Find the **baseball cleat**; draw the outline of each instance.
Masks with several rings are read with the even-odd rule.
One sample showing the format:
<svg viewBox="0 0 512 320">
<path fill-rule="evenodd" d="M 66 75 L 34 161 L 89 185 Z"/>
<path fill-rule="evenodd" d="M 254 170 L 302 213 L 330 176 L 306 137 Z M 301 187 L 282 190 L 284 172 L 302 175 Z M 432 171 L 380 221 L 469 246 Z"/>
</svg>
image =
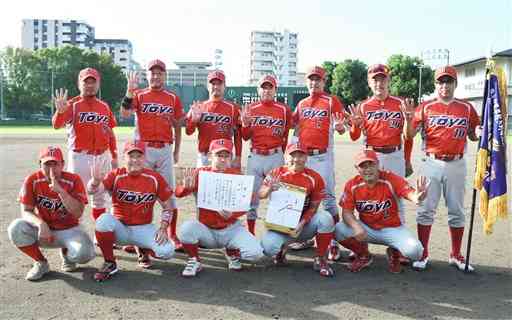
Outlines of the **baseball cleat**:
<svg viewBox="0 0 512 320">
<path fill-rule="evenodd" d="M 371 265 L 373 261 L 373 257 L 372 255 L 364 256 L 358 256 L 356 255 L 354 259 L 348 267 L 349 271 L 352 272 L 359 272 L 363 269 Z"/>
<path fill-rule="evenodd" d="M 422 257 L 422 259 L 417 261 L 414 261 L 412 265 L 413 269 L 417 271 L 422 271 L 426 269 L 429 261 L 429 257 L 427 255 L 426 257 Z"/>
<path fill-rule="evenodd" d="M 317 257 L 315 257 L 314 260 L 313 264 L 313 268 L 315 271 L 319 271 L 320 275 L 326 277 L 330 277 L 334 275 L 334 271 L 330 266 L 325 258 Z"/>
<path fill-rule="evenodd" d="M 228 267 L 229 270 L 234 271 L 241 271 L 242 269 L 242 264 L 239 256 L 227 256 L 228 262 L 229 262 Z"/>
<path fill-rule="evenodd" d="M 65 272 L 72 272 L 76 270 L 77 268 L 77 264 L 69 260 L 66 254 L 64 254 L 62 250 L 60 250 L 60 254 L 62 259 L 61 270 Z"/>
<path fill-rule="evenodd" d="M 109 279 L 115 274 L 119 271 L 115 262 L 105 261 L 101 269 L 97 270 L 99 271 L 94 274 L 94 280 L 98 282 L 102 282 L 107 280 Z"/>
<path fill-rule="evenodd" d="M 152 262 L 148 254 L 142 254 L 138 256 L 138 266 L 144 269 L 150 269 L 152 266 Z"/>
<path fill-rule="evenodd" d="M 135 247 L 136 246 L 130 245 L 126 245 L 128 246 L 123 246 L 122 249 L 124 251 L 127 253 L 132 254 L 136 254 L 137 252 L 137 251 Z"/>
<path fill-rule="evenodd" d="M 332 261 L 336 261 L 340 260 L 342 255 L 341 250 L 337 242 L 333 240 L 330 245 L 329 247 L 328 254 L 328 260 Z"/>
<path fill-rule="evenodd" d="M 388 271 L 392 273 L 401 273 L 402 271 L 400 260 L 400 253 L 398 250 L 388 247 L 386 251 L 388 262 Z"/>
<path fill-rule="evenodd" d="M 202 270 L 202 266 L 198 259 L 194 257 L 191 257 L 187 262 L 185 269 L 182 272 L 182 276 L 187 277 L 194 277 Z"/>
<path fill-rule="evenodd" d="M 462 255 L 458 254 L 459 255 L 453 255 L 451 254 L 449 258 L 449 264 L 454 266 L 458 268 L 461 271 L 465 271 L 466 265 L 465 259 Z M 470 272 L 474 271 L 474 269 L 469 263 L 468 265 L 468 271 Z"/>
<path fill-rule="evenodd" d="M 314 247 L 315 243 L 315 242 L 314 238 L 304 241 L 294 242 L 288 245 L 288 247 L 292 250 L 296 251 L 303 250 Z"/>
<path fill-rule="evenodd" d="M 283 265 L 287 264 L 286 253 L 282 251 L 279 251 L 273 258 L 273 263 L 276 265 Z"/>
<path fill-rule="evenodd" d="M 45 274 L 49 272 L 49 263 L 45 260 L 43 261 L 35 261 L 32 267 L 28 272 L 26 275 L 25 279 L 31 281 L 35 281 L 41 279 Z"/>
</svg>

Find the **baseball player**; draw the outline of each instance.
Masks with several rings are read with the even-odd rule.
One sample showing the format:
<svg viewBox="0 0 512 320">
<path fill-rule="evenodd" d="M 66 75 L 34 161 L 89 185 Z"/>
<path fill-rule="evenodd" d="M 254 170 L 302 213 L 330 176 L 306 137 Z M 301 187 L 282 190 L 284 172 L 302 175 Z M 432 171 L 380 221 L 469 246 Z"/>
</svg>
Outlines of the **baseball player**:
<svg viewBox="0 0 512 320">
<path fill-rule="evenodd" d="M 283 152 L 287 144 L 289 130 L 292 124 L 292 114 L 291 110 L 287 105 L 274 101 L 277 88 L 277 82 L 275 78 L 269 74 L 260 79 L 258 86 L 258 93 L 260 97 L 260 101 L 249 105 L 243 109 L 242 116 L 242 136 L 244 140 L 251 140 L 251 145 L 250 154 L 248 155 L 247 170 L 247 174 L 255 177 L 254 184 L 254 193 L 258 191 L 265 176 L 269 171 L 284 164 L 283 156 Z M 249 231 L 255 235 L 255 224 L 257 217 L 257 209 L 259 205 L 259 198 L 254 196 L 251 205 L 251 209 L 247 214 L 247 223 Z"/>
<path fill-rule="evenodd" d="M 333 238 L 334 224 L 334 219 L 329 213 L 318 208 L 324 196 L 325 185 L 323 179 L 318 173 L 311 169 L 306 167 L 308 151 L 298 143 L 288 144 L 285 152 L 286 164 L 269 172 L 263 183 L 258 194 L 261 199 L 269 197 L 272 191 L 278 190 L 281 182 L 305 188 L 306 190 L 306 198 L 301 218 L 296 229 L 296 240 L 289 235 L 270 230 L 266 232 L 261 241 L 266 255 L 274 258 L 275 263 L 279 264 L 287 262 L 285 257 L 287 244 L 291 241 L 300 240 L 304 241 L 314 237 L 316 241 L 316 253 L 313 266 L 314 270 L 319 271 L 321 276 L 329 277 L 335 275 L 327 262 L 327 252 Z"/>
<path fill-rule="evenodd" d="M 363 150 L 356 155 L 355 166 L 358 174 L 347 182 L 339 204 L 342 208 L 342 220 L 336 226 L 336 241 L 356 254 L 355 258 L 349 266 L 349 271 L 358 272 L 372 263 L 373 259 L 368 249 L 367 242 L 388 246 L 387 252 L 388 262 L 388 270 L 393 273 L 401 273 L 400 253 L 414 260 L 421 256 L 423 248 L 420 242 L 409 232 L 400 219 L 398 199 L 403 198 L 418 204 L 426 197 L 427 182 L 424 176 L 418 178 L 416 190 L 410 186 L 404 178 L 392 172 L 379 169 L 379 154 L 372 150 Z M 359 220 L 354 216 L 354 209 L 359 213 Z"/>
<path fill-rule="evenodd" d="M 454 98 L 454 92 L 457 85 L 457 70 L 449 65 L 435 70 L 435 86 L 437 97 L 432 100 L 423 102 L 416 110 L 412 125 L 408 127 L 409 137 L 414 137 L 417 131 L 421 131 L 425 155 L 422 172 L 431 182 L 428 191 L 428 196 L 417 211 L 417 226 L 418 236 L 423 245 L 424 249 L 421 259 L 413 263 L 413 267 L 419 270 L 424 270 L 427 266 L 429 259 L 428 243 L 435 213 L 441 196 L 443 194 L 448 210 L 448 222 L 451 238 L 451 251 L 448 261 L 460 270 L 464 270 L 466 265 L 465 259 L 460 253 L 465 223 L 465 216 L 463 204 L 467 171 L 466 162 L 464 157 L 468 138 L 473 141 L 479 140 L 474 129 L 479 125 L 479 118 L 474 108 L 470 103 Z M 473 271 L 473 266 L 468 266 L 468 270 Z"/>
<path fill-rule="evenodd" d="M 96 220 L 95 229 L 95 235 L 105 261 L 101 269 L 94 275 L 94 279 L 101 282 L 107 280 L 118 271 L 117 265 L 113 252 L 113 245 L 134 245 L 141 248 L 142 253 L 138 259 L 139 266 L 143 268 L 151 268 L 151 262 L 149 255 L 162 259 L 170 259 L 174 253 L 174 244 L 168 240 L 167 231 L 173 213 L 170 199 L 173 193 L 164 178 L 157 172 L 144 166 L 146 143 L 139 141 L 127 141 L 124 148 L 124 154 L 126 166 L 112 171 L 105 177 L 102 173 L 101 166 L 94 162 L 91 168 L 91 179 L 88 184 L 87 191 L 92 194 L 105 191 L 111 194 L 113 202 L 113 213 L 103 214 Z M 161 221 L 158 228 L 152 224 L 153 216 L 153 208 L 157 200 L 162 207 Z"/>
<path fill-rule="evenodd" d="M 306 166 L 319 174 L 324 180 L 326 188 L 325 189 L 326 194 L 323 201 L 324 209 L 330 213 L 334 218 L 336 223 L 339 219 L 339 215 L 334 191 L 335 187 L 333 136 L 334 129 L 341 135 L 345 132 L 343 111 L 344 109 L 342 102 L 334 95 L 330 95 L 324 92 L 326 71 L 322 67 L 316 66 L 309 69 L 306 74 L 306 81 L 310 96 L 304 99 L 299 102 L 294 113 L 295 134 L 298 138 L 298 142 L 306 149 L 308 154 Z M 312 241 L 306 241 L 293 246 L 292 249 L 301 249 L 312 245 Z M 339 255 L 337 245 L 333 242 L 332 255 Z"/>
<path fill-rule="evenodd" d="M 181 142 L 181 123 L 185 117 L 180 99 L 175 93 L 165 89 L 166 71 L 166 66 L 161 60 L 157 59 L 149 62 L 147 76 L 149 83 L 149 88 L 137 90 L 138 84 L 137 74 L 133 71 L 128 75 L 127 92 L 122 102 L 121 113 L 124 118 L 135 112 L 135 140 L 143 141 L 146 147 L 145 165 L 161 174 L 172 189 L 175 185 L 173 165 L 178 162 Z M 178 211 L 174 194 L 171 198 L 171 204 L 174 208 L 169 230 L 169 236 L 175 243 L 178 250 L 181 246 L 176 236 L 176 228 Z"/>
<path fill-rule="evenodd" d="M 234 142 L 235 156 L 232 165 L 237 168 L 241 168 L 242 139 L 240 129 L 241 125 L 240 114 L 240 107 L 233 103 L 224 100 L 225 82 L 225 74 L 219 70 L 214 70 L 209 73 L 207 78 L 209 95 L 209 100 L 192 104 L 186 119 L 186 135 L 192 135 L 197 128 L 198 134 L 198 152 L 197 167 L 208 165 L 208 149 L 212 140 L 219 139 L 229 139 Z"/>
<path fill-rule="evenodd" d="M 53 128 L 58 129 L 66 126 L 68 137 L 68 171 L 78 174 L 86 183 L 90 178 L 90 163 L 95 159 L 104 165 L 103 172 L 105 173 L 111 170 L 112 164 L 112 157 L 110 148 L 115 149 L 115 138 L 112 128 L 116 126 L 116 120 L 109 105 L 96 97 L 100 84 L 100 74 L 94 68 L 87 68 L 80 71 L 78 78 L 78 84 L 80 95 L 69 100 L 67 98 L 67 90 L 61 89 L 57 90 L 55 98 L 56 112 L 52 119 Z M 106 198 L 104 193 L 96 193 L 92 198 L 92 216 L 95 220 L 106 211 Z M 113 163 L 117 165 L 117 159 Z"/>
<path fill-rule="evenodd" d="M 238 218 L 242 216 L 247 212 L 230 212 L 225 210 L 215 211 L 199 208 L 198 219 L 188 220 L 181 225 L 179 237 L 189 258 L 182 275 L 186 277 L 195 277 L 202 269 L 198 251 L 199 246 L 209 249 L 220 248 L 226 248 L 226 254 L 229 262 L 228 269 L 239 272 L 242 268 L 241 259 L 253 262 L 257 261 L 263 257 L 263 251 L 259 242 L 240 222 Z M 180 198 L 198 192 L 198 177 L 200 171 L 206 171 L 233 174 L 240 174 L 240 169 L 231 167 L 233 145 L 230 139 L 217 139 L 210 142 L 209 153 L 211 165 L 184 172 L 184 185 L 178 185 L 176 189 L 176 196 Z"/>
<path fill-rule="evenodd" d="M 60 248 L 62 260 L 61 271 L 70 272 L 76 270 L 78 264 L 85 264 L 95 256 L 93 243 L 90 238 L 79 226 L 79 220 L 83 213 L 87 200 L 84 186 L 82 181 L 78 175 L 64 171 L 64 161 L 62 151 L 57 147 L 50 146 L 41 150 L 39 155 L 40 169 L 26 178 L 20 191 L 19 200 L 21 204 L 21 218 L 14 220 L 8 227 L 9 238 L 16 247 L 34 260 L 33 266 L 26 275 L 26 279 L 32 281 L 41 279 L 49 270 L 48 262 L 40 250 L 40 246 Z"/>
</svg>

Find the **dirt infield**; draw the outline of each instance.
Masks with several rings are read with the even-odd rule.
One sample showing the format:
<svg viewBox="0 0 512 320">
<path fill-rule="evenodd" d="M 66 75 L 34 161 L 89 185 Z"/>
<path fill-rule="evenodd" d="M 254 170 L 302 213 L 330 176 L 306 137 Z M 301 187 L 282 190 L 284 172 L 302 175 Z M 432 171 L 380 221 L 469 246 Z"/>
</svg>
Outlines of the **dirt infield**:
<svg viewBox="0 0 512 320">
<path fill-rule="evenodd" d="M 205 268 L 198 278 L 186 280 L 180 276 L 186 257 L 179 253 L 169 262 L 156 261 L 152 270 L 138 270 L 135 257 L 117 251 L 121 272 L 107 283 L 92 282 L 93 271 L 101 265 L 102 259 L 98 257 L 74 273 L 60 272 L 60 258 L 57 250 L 44 250 L 53 271 L 40 282 L 32 283 L 23 279 L 32 262 L 10 244 L 6 231 L 8 224 L 20 214 L 16 198 L 24 177 L 37 169 L 37 151 L 47 144 L 57 144 L 64 148 L 64 134 L 34 136 L 18 134 L 5 134 L 0 136 L 1 170 L 1 185 L 0 260 L 1 298 L 0 319 L 234 319 L 268 318 L 273 319 L 415 319 L 510 319 L 512 307 L 511 255 L 512 251 L 511 220 L 499 221 L 492 236 L 483 235 L 480 218 L 476 217 L 472 256 L 472 263 L 477 272 L 467 275 L 457 271 L 446 263 L 450 245 L 445 206 L 441 205 L 431 238 L 431 253 L 432 263 L 426 272 L 419 273 L 407 268 L 399 276 L 386 271 L 385 247 L 371 245 L 370 250 L 377 255 L 371 268 L 357 274 L 348 273 L 343 262 L 333 264 L 337 275 L 331 279 L 322 278 L 312 271 L 311 250 L 289 255 L 290 267 L 249 266 L 241 273 L 227 272 L 225 259 L 220 251 L 201 251 Z M 340 139 L 336 143 L 336 175 L 338 196 L 345 181 L 355 174 L 351 158 L 360 145 Z M 192 166 L 195 162 L 195 143 L 192 137 L 185 137 L 180 164 Z M 193 207 L 192 199 L 178 200 L 181 212 L 180 222 L 190 218 Z M 415 233 L 415 218 L 413 206 L 408 205 L 407 225 Z M 473 177 L 474 147 L 472 143 L 468 159 L 469 179 Z M 421 162 L 419 146 L 415 146 L 413 156 L 416 173 Z M 92 225 L 88 209 L 83 222 L 92 235 Z M 466 196 L 469 223 L 470 190 L 468 185 Z M 258 220 L 258 236 L 264 232 L 261 220 Z M 128 136 L 122 135 L 120 145 Z"/>
</svg>

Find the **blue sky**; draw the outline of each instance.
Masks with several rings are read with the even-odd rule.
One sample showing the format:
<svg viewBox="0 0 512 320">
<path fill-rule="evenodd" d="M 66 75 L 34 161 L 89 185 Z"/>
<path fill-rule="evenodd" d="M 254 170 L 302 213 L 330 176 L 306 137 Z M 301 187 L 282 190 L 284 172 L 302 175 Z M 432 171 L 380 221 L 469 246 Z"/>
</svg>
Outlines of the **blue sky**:
<svg viewBox="0 0 512 320">
<path fill-rule="evenodd" d="M 450 50 L 450 61 L 454 63 L 486 55 L 490 50 L 497 51 L 512 48 L 512 0 L 491 0 L 368 1 L 364 0 L 352 1 L 280 1 L 276 0 L 242 1 L 227 0 L 205 1 L 190 0 L 184 1 L 74 1 L 29 1 L 19 0 L 10 2 L 7 10 L 5 4 L 0 13 L 0 48 L 10 45 L 19 46 L 21 42 L 21 19 L 27 18 L 70 19 L 85 20 L 96 28 L 96 37 L 101 38 L 126 38 L 132 40 L 136 60 L 144 63 L 157 56 L 172 66 L 172 61 L 211 61 L 216 48 L 223 49 L 228 85 L 242 84 L 247 80 L 249 72 L 249 40 L 251 30 L 281 30 L 285 28 L 299 33 L 299 71 L 327 60 L 359 59 L 369 64 L 385 62 L 389 55 L 397 53 L 418 56 L 425 50 L 442 48 Z"/>
</svg>

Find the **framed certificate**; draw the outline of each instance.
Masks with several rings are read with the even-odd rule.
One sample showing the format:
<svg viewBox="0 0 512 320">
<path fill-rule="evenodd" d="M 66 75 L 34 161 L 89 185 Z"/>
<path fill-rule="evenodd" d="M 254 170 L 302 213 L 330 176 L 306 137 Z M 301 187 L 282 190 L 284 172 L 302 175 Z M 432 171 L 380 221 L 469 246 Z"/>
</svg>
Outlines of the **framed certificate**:
<svg viewBox="0 0 512 320">
<path fill-rule="evenodd" d="M 281 182 L 278 190 L 272 192 L 270 196 L 265 222 L 267 229 L 293 235 L 301 217 L 306 196 L 306 190 L 305 188 Z"/>
</svg>

